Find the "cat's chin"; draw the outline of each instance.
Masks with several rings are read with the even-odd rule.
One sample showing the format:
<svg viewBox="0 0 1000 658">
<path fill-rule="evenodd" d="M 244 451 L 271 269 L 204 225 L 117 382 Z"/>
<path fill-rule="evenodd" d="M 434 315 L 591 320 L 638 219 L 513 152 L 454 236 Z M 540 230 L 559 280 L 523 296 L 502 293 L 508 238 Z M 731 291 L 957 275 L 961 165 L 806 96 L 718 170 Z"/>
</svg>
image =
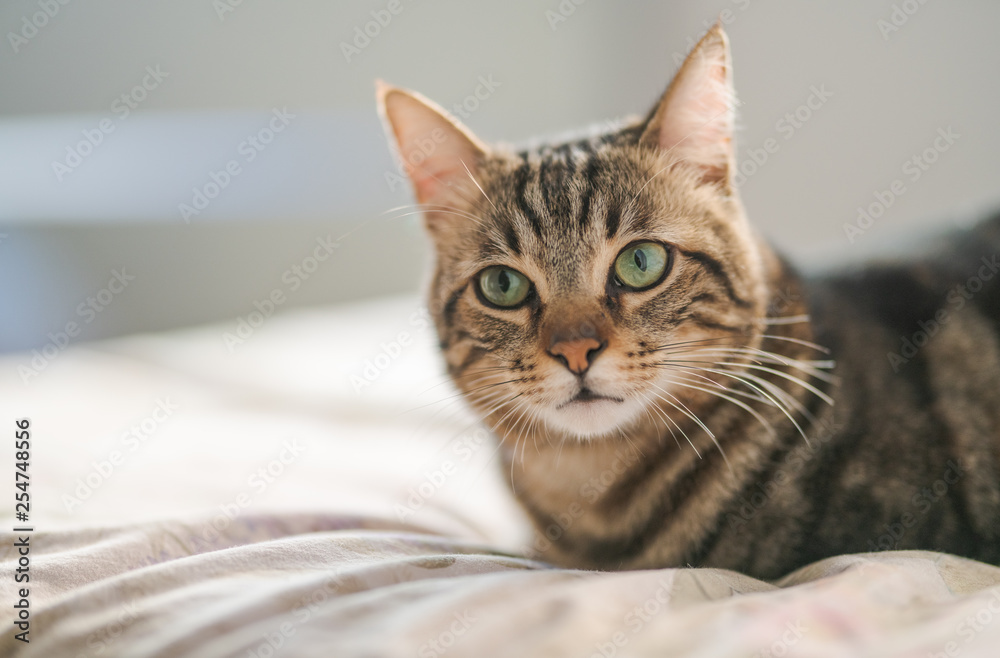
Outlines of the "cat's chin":
<svg viewBox="0 0 1000 658">
<path fill-rule="evenodd" d="M 636 419 L 642 411 L 642 403 L 638 400 L 620 400 L 609 398 L 600 398 L 584 400 L 572 401 L 549 410 L 544 417 L 546 424 L 552 429 L 579 439 L 595 439 L 606 436 L 616 436 Z"/>
</svg>

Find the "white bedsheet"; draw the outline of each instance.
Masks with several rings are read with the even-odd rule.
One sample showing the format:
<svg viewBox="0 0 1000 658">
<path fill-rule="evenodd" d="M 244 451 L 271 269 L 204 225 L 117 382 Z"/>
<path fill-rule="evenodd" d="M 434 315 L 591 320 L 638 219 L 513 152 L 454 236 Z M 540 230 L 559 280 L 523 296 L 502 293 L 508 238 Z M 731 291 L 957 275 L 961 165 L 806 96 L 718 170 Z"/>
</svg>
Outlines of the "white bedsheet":
<svg viewBox="0 0 1000 658">
<path fill-rule="evenodd" d="M 0 600 L 5 620 L 0 655 L 45 656 L 604 656 L 1000 656 L 1000 569 L 946 555 L 914 552 L 839 557 L 821 562 L 771 585 L 729 572 L 692 569 L 605 573 L 559 570 L 521 557 L 529 536 L 526 522 L 506 491 L 492 449 L 441 375 L 430 332 L 416 299 L 408 298 L 271 317 L 236 345 L 237 323 L 89 344 L 71 345 L 25 381 L 32 354 L 10 355 L 0 361 L 0 397 L 7 436 L 0 454 L 8 482 L 0 490 L 14 492 L 14 418 L 32 419 L 30 644 L 18 642 L 11 624 L 18 591 L 12 495 L 4 506 L 0 538 Z"/>
</svg>

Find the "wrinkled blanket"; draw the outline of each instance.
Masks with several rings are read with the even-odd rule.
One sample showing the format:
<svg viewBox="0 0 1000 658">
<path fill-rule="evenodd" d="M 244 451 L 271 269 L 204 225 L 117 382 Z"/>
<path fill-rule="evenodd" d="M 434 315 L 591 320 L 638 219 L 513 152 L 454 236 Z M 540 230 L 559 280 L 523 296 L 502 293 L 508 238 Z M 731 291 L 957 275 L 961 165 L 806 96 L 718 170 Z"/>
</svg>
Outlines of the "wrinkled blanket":
<svg viewBox="0 0 1000 658">
<path fill-rule="evenodd" d="M 295 656 L 373 657 L 598 656 L 1000 656 L 1000 568 L 930 551 L 839 556 L 811 565 L 772 584 L 712 568 L 608 573 L 559 569 L 524 557 L 530 537 L 526 522 L 506 491 L 491 442 L 460 406 L 437 365 L 426 317 L 410 298 L 270 318 L 248 335 L 231 324 L 66 347 L 35 369 L 31 352 L 0 359 L 5 491 L 14 490 L 14 418 L 31 418 L 31 533 L 16 533 L 11 502 L 4 506 L 0 538 L 0 596 L 4 617 L 0 656 Z M 25 535 L 30 545 L 30 643 L 17 641 L 12 623 L 22 586 L 13 579 Z"/>
</svg>

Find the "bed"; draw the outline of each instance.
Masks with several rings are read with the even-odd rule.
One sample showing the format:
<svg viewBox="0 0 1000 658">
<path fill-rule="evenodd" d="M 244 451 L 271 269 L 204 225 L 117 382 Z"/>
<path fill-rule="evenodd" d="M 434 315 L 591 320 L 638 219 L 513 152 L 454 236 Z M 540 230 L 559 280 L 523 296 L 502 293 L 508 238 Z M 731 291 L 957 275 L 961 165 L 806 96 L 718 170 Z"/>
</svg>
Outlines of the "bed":
<svg viewBox="0 0 1000 658">
<path fill-rule="evenodd" d="M 889 552 L 828 558 L 771 583 L 720 570 L 688 568 L 625 572 L 590 572 L 556 568 L 531 558 L 528 524 L 506 490 L 491 441 L 464 409 L 440 371 L 427 318 L 417 298 L 401 297 L 353 305 L 298 311 L 190 329 L 50 348 L 45 352 L 6 355 L 0 368 L 0 400 L 4 400 L 6 492 L 14 490 L 14 419 L 31 419 L 30 516 L 27 525 L 14 519 L 12 503 L 4 504 L 0 563 L 4 629 L 0 642 L 2 656 L 390 657 L 835 656 L 1000 656 L 1000 568 L 948 555 L 928 552 Z M 18 640 L 12 621 L 22 597 L 28 600 L 28 644 Z M 25 538 L 30 546 L 29 583 L 14 581 Z"/>
</svg>

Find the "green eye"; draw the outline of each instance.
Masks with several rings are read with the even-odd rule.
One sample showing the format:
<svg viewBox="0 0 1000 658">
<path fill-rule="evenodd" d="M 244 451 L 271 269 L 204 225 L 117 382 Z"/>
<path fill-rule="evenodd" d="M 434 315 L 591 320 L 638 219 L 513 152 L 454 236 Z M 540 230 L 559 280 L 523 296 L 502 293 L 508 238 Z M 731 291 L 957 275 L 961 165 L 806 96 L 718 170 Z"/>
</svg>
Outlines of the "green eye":
<svg viewBox="0 0 1000 658">
<path fill-rule="evenodd" d="M 666 249 L 663 245 L 653 242 L 642 242 L 631 245 L 621 252 L 615 261 L 614 270 L 619 281 L 626 287 L 634 289 L 643 289 L 651 286 L 659 281 L 664 273 L 668 260 L 668 254 Z"/>
<path fill-rule="evenodd" d="M 500 266 L 494 266 L 486 269 L 479 274 L 479 285 L 483 296 L 488 302 L 501 307 L 513 307 L 522 303 L 528 295 L 531 289 L 531 284 L 525 276 L 514 270 Z"/>
</svg>

